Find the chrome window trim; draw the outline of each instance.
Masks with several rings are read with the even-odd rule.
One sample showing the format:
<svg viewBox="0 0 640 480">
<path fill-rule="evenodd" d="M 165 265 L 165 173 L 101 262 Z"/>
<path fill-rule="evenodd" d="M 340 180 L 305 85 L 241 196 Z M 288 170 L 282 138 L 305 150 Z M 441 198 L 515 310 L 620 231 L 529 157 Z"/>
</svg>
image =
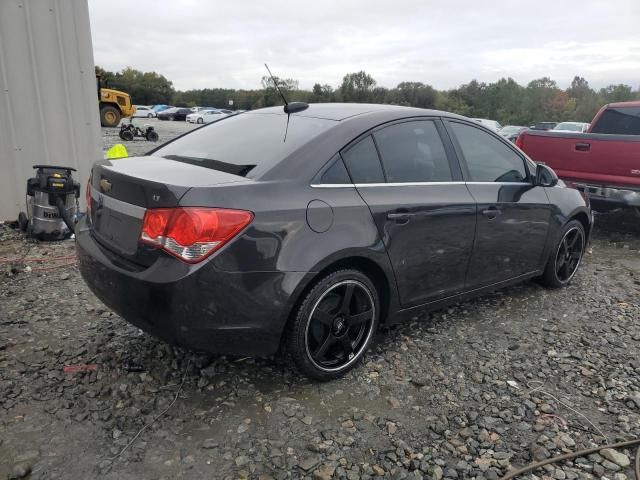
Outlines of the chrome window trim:
<svg viewBox="0 0 640 480">
<path fill-rule="evenodd" d="M 92 199 L 100 205 L 104 206 L 110 209 L 134 218 L 143 219 L 145 214 L 146 208 L 135 205 L 119 200 L 96 191 L 95 187 L 92 187 L 91 194 Z M 99 210 L 99 207 L 94 210 Z"/>
<path fill-rule="evenodd" d="M 470 182 L 465 182 L 466 184 L 475 185 L 526 185 L 530 186 L 533 184 L 530 182 L 484 182 L 468 181 Z"/>
<path fill-rule="evenodd" d="M 351 183 L 347 183 L 343 184 L 311 184 L 310 186 L 313 188 L 351 188 L 355 187 L 355 185 Z"/>
<path fill-rule="evenodd" d="M 410 186 L 435 186 L 458 185 L 514 185 L 531 186 L 532 184 L 528 182 L 496 182 L 454 181 L 450 181 L 446 182 L 396 182 L 374 183 L 340 184 L 311 184 L 311 188 L 341 188 L 354 187 L 358 188 L 373 187 L 387 187 Z"/>
<path fill-rule="evenodd" d="M 450 181 L 448 182 L 398 182 L 376 183 L 361 183 L 355 184 L 356 187 L 378 187 L 385 186 L 389 187 L 408 186 L 431 186 L 454 185 L 462 185 L 466 183 L 463 181 Z"/>
</svg>

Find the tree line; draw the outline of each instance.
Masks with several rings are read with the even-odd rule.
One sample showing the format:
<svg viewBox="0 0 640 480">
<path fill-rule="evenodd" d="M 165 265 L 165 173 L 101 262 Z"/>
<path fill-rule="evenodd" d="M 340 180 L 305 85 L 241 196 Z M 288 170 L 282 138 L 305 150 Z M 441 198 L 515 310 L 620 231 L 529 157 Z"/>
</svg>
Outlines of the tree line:
<svg viewBox="0 0 640 480">
<path fill-rule="evenodd" d="M 275 81 L 289 101 L 318 102 L 347 102 L 392 104 L 444 110 L 471 117 L 480 117 L 496 120 L 503 124 L 528 125 L 537 121 L 591 121 L 599 107 L 607 103 L 640 99 L 640 91 L 624 84 L 613 84 L 598 90 L 593 89 L 583 77 L 575 76 L 569 87 L 565 89 L 560 88 L 555 81 L 547 77 L 533 80 L 526 85 L 521 85 L 511 78 L 504 78 L 492 83 L 479 82 L 475 80 L 453 89 L 440 91 L 423 82 L 401 82 L 394 88 L 381 87 L 369 73 L 362 71 L 345 74 L 338 89 L 330 85 L 316 83 L 311 90 L 300 89 L 296 79 L 276 77 Z M 273 80 L 268 75 L 261 78 L 261 88 L 249 90 L 241 89 L 210 88 L 181 91 L 175 89 L 171 81 L 157 72 L 144 72 L 128 67 L 119 72 L 110 72 L 96 66 L 96 72 L 101 74 L 104 81 L 109 87 L 129 92 L 134 103 L 143 105 L 166 104 L 181 106 L 208 106 L 224 108 L 233 100 L 233 108 L 246 110 L 283 104 Z"/>
</svg>

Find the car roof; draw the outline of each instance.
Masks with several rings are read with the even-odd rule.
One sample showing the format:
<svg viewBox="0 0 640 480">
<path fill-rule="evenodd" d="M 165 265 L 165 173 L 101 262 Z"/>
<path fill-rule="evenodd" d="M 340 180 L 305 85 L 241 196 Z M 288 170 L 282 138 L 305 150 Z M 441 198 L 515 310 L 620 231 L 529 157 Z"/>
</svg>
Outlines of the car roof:
<svg viewBox="0 0 640 480">
<path fill-rule="evenodd" d="M 407 114 L 406 116 L 443 116 L 454 118 L 464 118 L 464 117 L 446 112 L 435 110 L 393 105 L 371 104 L 345 103 L 313 103 L 306 109 L 294 115 L 299 116 L 339 121 L 345 120 L 351 117 L 382 112 Z M 286 115 L 282 106 L 277 106 L 253 110 L 245 113 L 252 114 L 279 114 Z"/>
<path fill-rule="evenodd" d="M 640 107 L 640 101 L 628 101 L 626 102 L 620 102 L 610 103 L 606 106 L 609 107 L 620 108 L 620 107 L 624 108 L 625 107 Z"/>
</svg>

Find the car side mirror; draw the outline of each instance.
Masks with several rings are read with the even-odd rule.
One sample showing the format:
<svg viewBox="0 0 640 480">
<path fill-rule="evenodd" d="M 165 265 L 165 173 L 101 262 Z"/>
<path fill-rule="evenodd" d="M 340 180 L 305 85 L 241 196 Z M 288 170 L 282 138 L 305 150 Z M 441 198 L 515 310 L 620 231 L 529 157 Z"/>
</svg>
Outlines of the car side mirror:
<svg viewBox="0 0 640 480">
<path fill-rule="evenodd" d="M 558 177 L 554 170 L 544 164 L 538 163 L 536 167 L 535 180 L 535 185 L 543 187 L 552 187 L 558 184 Z"/>
</svg>

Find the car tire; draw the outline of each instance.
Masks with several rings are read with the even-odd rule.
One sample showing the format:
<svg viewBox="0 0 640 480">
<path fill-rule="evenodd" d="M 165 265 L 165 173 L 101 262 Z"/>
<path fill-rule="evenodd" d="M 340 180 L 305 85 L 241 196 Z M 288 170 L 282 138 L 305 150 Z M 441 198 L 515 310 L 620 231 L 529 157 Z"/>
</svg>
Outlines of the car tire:
<svg viewBox="0 0 640 480">
<path fill-rule="evenodd" d="M 329 274 L 317 281 L 304 298 L 294 313 L 286 334 L 286 347 L 299 371 L 311 379 L 322 381 L 337 379 L 353 368 L 361 360 L 372 341 L 379 324 L 380 312 L 379 294 L 373 282 L 362 272 L 354 269 L 343 269 Z"/>
<path fill-rule="evenodd" d="M 129 130 L 124 130 L 120 132 L 120 136 L 122 140 L 127 141 L 132 141 L 134 138 L 134 133 Z"/>
<path fill-rule="evenodd" d="M 204 122 L 205 121 L 201 118 L 198 118 L 197 121 L 198 124 L 203 124 Z"/>
<path fill-rule="evenodd" d="M 148 115 L 147 113 L 147 118 L 153 118 L 153 114 L 149 113 Z"/>
<path fill-rule="evenodd" d="M 148 130 L 146 133 L 146 137 L 147 141 L 155 142 L 158 141 L 159 137 L 158 133 L 154 130 Z"/>
<path fill-rule="evenodd" d="M 175 121 L 176 120 L 175 116 L 169 116 L 169 118 L 167 118 L 171 121 Z"/>
<path fill-rule="evenodd" d="M 578 270 L 586 247 L 586 237 L 583 225 L 577 220 L 571 220 L 564 227 L 560 236 L 560 240 L 555 244 L 550 254 L 543 274 L 540 278 L 540 282 L 545 286 L 551 288 L 560 288 L 569 284 L 574 277 Z"/>
</svg>

